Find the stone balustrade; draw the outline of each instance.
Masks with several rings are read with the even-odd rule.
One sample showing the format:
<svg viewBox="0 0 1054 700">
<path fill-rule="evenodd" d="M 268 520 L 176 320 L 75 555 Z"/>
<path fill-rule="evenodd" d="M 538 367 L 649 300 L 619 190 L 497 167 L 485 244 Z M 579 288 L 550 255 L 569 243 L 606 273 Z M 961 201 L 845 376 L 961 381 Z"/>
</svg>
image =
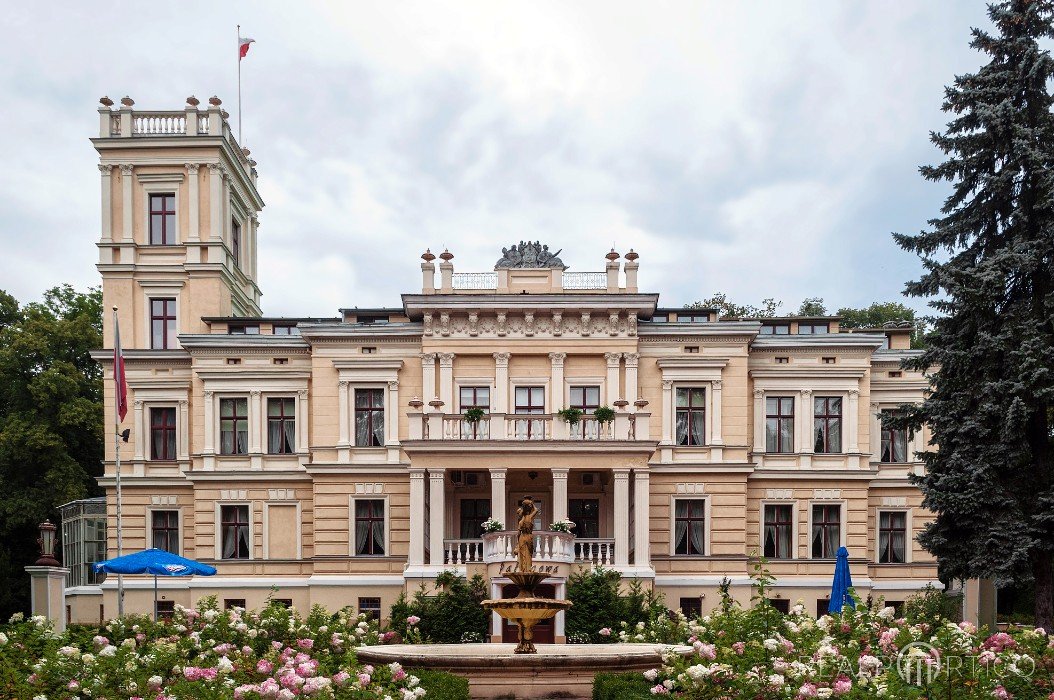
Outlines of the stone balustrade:
<svg viewBox="0 0 1054 700">
<path fill-rule="evenodd" d="M 578 423 L 571 425 L 555 414 L 515 414 L 491 413 L 476 422 L 467 421 L 462 414 L 408 412 L 411 440 L 441 440 L 474 441 L 505 440 L 534 441 L 564 440 L 582 442 L 623 441 L 646 441 L 650 439 L 651 412 L 617 412 L 613 421 L 602 423 L 590 416 L 583 416 Z"/>
<path fill-rule="evenodd" d="M 534 531 L 534 549 L 533 558 L 536 563 L 571 563 L 575 562 L 574 536 L 568 533 L 548 531 Z M 516 547 L 519 532 L 512 530 L 483 534 L 483 562 L 487 564 L 496 563 L 512 562 L 517 560 Z"/>
</svg>

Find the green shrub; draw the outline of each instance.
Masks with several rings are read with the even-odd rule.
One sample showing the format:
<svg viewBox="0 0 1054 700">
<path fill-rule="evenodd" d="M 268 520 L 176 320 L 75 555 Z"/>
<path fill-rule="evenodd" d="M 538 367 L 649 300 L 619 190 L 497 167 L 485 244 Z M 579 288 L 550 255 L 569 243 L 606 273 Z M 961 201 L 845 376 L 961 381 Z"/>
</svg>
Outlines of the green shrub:
<svg viewBox="0 0 1054 700">
<path fill-rule="evenodd" d="M 567 613 L 566 626 L 568 640 L 577 643 L 599 643 L 619 641 L 618 634 L 623 622 L 634 628 L 639 623 L 649 625 L 667 613 L 661 596 L 644 588 L 639 580 L 631 581 L 624 596 L 621 590 L 621 575 L 616 571 L 598 567 L 573 573 L 568 580 L 567 597 L 573 604 Z M 611 629 L 611 635 L 600 635 L 600 629 Z"/>
<path fill-rule="evenodd" d="M 933 626 L 949 621 L 958 622 L 962 620 L 962 596 L 948 595 L 945 591 L 937 589 L 928 583 L 922 590 L 905 601 L 903 614 L 909 624 L 927 623 Z"/>
<path fill-rule="evenodd" d="M 594 679 L 592 700 L 641 700 L 650 699 L 654 697 L 650 691 L 651 686 L 641 673 L 598 673 Z"/>
<path fill-rule="evenodd" d="M 408 630 L 407 619 L 411 615 L 421 618 L 417 627 L 421 640 L 434 643 L 460 643 L 467 639 L 483 641 L 487 638 L 489 614 L 481 605 L 487 594 L 487 585 L 482 576 L 477 575 L 468 580 L 450 571 L 441 573 L 435 581 L 441 589 L 434 595 L 428 595 L 423 584 L 410 601 L 402 594 L 391 608 L 391 627 L 407 642 L 414 641 L 416 637 L 412 630 Z"/>
<path fill-rule="evenodd" d="M 469 700 L 469 684 L 467 679 L 448 672 L 435 670 L 408 670 L 407 672 L 419 678 L 420 684 L 427 692 L 426 697 L 430 700 Z"/>
</svg>

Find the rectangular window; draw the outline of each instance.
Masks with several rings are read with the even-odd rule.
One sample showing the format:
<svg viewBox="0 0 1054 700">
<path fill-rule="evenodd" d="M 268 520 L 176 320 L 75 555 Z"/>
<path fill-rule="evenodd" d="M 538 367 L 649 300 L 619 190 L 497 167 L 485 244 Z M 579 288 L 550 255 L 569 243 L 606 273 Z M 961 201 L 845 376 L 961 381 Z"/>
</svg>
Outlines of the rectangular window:
<svg viewBox="0 0 1054 700">
<path fill-rule="evenodd" d="M 274 598 L 270 601 L 273 605 L 288 609 L 293 608 L 292 599 L 280 598 Z"/>
<path fill-rule="evenodd" d="M 360 614 L 364 614 L 367 620 L 379 621 L 381 617 L 381 597 L 358 597 L 358 610 Z"/>
<path fill-rule="evenodd" d="M 841 435 L 842 401 L 841 397 L 814 397 L 814 453 L 841 453 Z"/>
<path fill-rule="evenodd" d="M 907 430 L 903 428 L 891 428 L 886 426 L 886 420 L 900 416 L 902 412 L 895 410 L 884 410 L 880 413 L 882 417 L 881 440 L 881 462 L 888 463 L 903 463 L 908 461 L 908 437 Z"/>
<path fill-rule="evenodd" d="M 385 552 L 385 536 L 384 499 L 360 499 L 355 501 L 355 554 L 361 556 L 383 556 Z"/>
<path fill-rule="evenodd" d="M 788 559 L 793 558 L 792 542 L 793 532 L 793 508 L 791 504 L 769 504 L 764 506 L 764 557 L 771 559 Z"/>
<path fill-rule="evenodd" d="M 461 498 L 460 503 L 460 538 L 465 539 L 475 539 L 482 537 L 482 523 L 491 517 L 491 499 L 473 498 Z"/>
<path fill-rule="evenodd" d="M 260 326 L 257 324 L 230 324 L 228 327 L 228 334 L 235 335 L 235 334 L 256 335 L 260 334 Z"/>
<path fill-rule="evenodd" d="M 681 445 L 696 446 L 704 444 L 705 406 L 705 388 L 678 388 L 676 392 L 676 422 L 677 444 Z"/>
<path fill-rule="evenodd" d="M 824 615 L 828 614 L 828 611 L 830 600 L 829 598 L 824 598 L 816 600 L 816 617 L 819 618 Z"/>
<path fill-rule="evenodd" d="M 151 547 L 180 555 L 179 530 L 179 512 L 175 510 L 156 510 L 151 512 Z"/>
<path fill-rule="evenodd" d="M 174 461 L 176 457 L 176 409 L 172 407 L 150 408 L 150 459 L 156 461 Z"/>
<path fill-rule="evenodd" d="M 841 504 L 812 505 L 812 558 L 835 558 L 840 545 L 841 535 Z"/>
<path fill-rule="evenodd" d="M 169 600 L 159 600 L 156 604 L 156 609 L 158 620 L 170 624 L 173 619 L 175 611 L 175 601 Z"/>
<path fill-rule="evenodd" d="M 702 600 L 698 597 L 681 597 L 679 600 L 679 606 L 681 613 L 690 620 L 695 620 L 702 616 Z"/>
<path fill-rule="evenodd" d="M 232 255 L 235 265 L 239 267 L 241 266 L 241 226 L 236 220 L 232 220 L 231 227 L 231 243 Z"/>
<path fill-rule="evenodd" d="M 570 400 L 569 407 L 581 410 L 586 414 L 590 414 L 598 408 L 600 404 L 600 386 L 570 386 L 569 393 Z"/>
<path fill-rule="evenodd" d="M 599 499 L 569 499 L 568 504 L 568 518 L 576 524 L 574 534 L 580 538 L 599 538 Z"/>
<path fill-rule="evenodd" d="M 356 447 L 380 447 L 384 445 L 384 389 L 354 389 L 355 407 L 355 426 L 356 430 L 355 443 Z"/>
<path fill-rule="evenodd" d="M 540 386 L 523 386 L 515 388 L 515 397 L 514 410 L 516 414 L 545 414 L 544 387 Z M 545 439 L 545 425 L 543 420 L 519 420 L 515 422 L 517 438 L 522 439 Z"/>
<path fill-rule="evenodd" d="M 273 324 L 273 335 L 300 335 L 300 330 L 296 325 L 284 324 Z"/>
<path fill-rule="evenodd" d="M 267 419 L 268 431 L 268 454 L 292 454 L 296 452 L 295 443 L 295 400 L 291 398 L 268 398 L 267 403 L 268 415 Z"/>
<path fill-rule="evenodd" d="M 766 453 L 792 453 L 794 449 L 794 397 L 766 397 Z"/>
<path fill-rule="evenodd" d="M 907 536 L 907 513 L 902 511 L 891 511 L 887 512 L 879 512 L 879 563 L 906 563 Z"/>
<path fill-rule="evenodd" d="M 249 505 L 222 505 L 221 510 L 221 559 L 250 559 L 249 509 Z"/>
<path fill-rule="evenodd" d="M 679 313 L 677 317 L 677 323 L 704 323 L 709 322 L 709 314 L 683 314 Z"/>
<path fill-rule="evenodd" d="M 798 334 L 829 334 L 829 324 L 825 323 L 799 323 L 798 328 Z"/>
<path fill-rule="evenodd" d="M 166 349 L 173 348 L 176 340 L 176 300 L 172 298 L 151 298 L 150 302 L 151 320 L 151 349 Z"/>
<path fill-rule="evenodd" d="M 248 453 L 248 420 L 247 407 L 248 403 L 246 398 L 225 398 L 220 400 L 220 451 L 222 455 L 243 455 Z"/>
<path fill-rule="evenodd" d="M 177 235 L 175 221 L 175 196 L 172 192 L 162 194 L 150 194 L 149 198 L 150 214 L 150 245 L 173 245 L 177 243 Z"/>
<path fill-rule="evenodd" d="M 459 393 L 460 408 L 463 413 L 469 409 L 478 408 L 488 412 L 490 408 L 490 388 L 483 386 L 461 386 Z"/>
<path fill-rule="evenodd" d="M 228 611 L 234 608 L 246 609 L 246 599 L 224 599 L 224 610 Z"/>
<path fill-rule="evenodd" d="M 760 335 L 788 335 L 790 332 L 790 324 L 768 324 L 762 326 L 760 330 Z"/>
<path fill-rule="evenodd" d="M 655 323 L 667 323 L 669 319 L 668 314 L 656 314 L 652 317 L 651 321 Z"/>
<path fill-rule="evenodd" d="M 767 599 L 767 602 L 775 609 L 779 612 L 785 615 L 789 613 L 789 599 L 781 598 L 776 598 L 774 599 Z"/>
<path fill-rule="evenodd" d="M 674 537 L 675 547 L 675 554 L 701 556 L 705 555 L 705 499 L 676 499 L 675 504 Z"/>
</svg>

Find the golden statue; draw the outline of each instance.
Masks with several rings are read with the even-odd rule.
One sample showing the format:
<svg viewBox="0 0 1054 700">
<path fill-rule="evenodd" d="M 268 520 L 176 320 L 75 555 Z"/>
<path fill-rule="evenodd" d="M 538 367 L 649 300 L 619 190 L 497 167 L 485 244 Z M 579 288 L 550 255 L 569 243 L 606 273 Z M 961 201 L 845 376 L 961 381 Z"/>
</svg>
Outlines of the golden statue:
<svg viewBox="0 0 1054 700">
<path fill-rule="evenodd" d="M 517 510 L 518 526 L 518 537 L 516 549 L 517 555 L 518 570 L 522 572 L 529 572 L 533 570 L 534 520 L 539 512 L 531 496 L 526 496 L 519 502 Z"/>
</svg>

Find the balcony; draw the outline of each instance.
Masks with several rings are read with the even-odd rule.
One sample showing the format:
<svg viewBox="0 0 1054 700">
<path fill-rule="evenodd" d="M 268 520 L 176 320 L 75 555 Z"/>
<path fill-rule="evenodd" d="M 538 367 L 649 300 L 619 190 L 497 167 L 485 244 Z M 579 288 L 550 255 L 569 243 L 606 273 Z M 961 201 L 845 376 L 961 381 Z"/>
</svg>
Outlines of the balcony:
<svg viewBox="0 0 1054 700">
<path fill-rule="evenodd" d="M 469 422 L 460 414 L 410 412 L 408 416 L 410 420 L 410 440 L 474 441 L 551 441 L 555 440 L 585 442 L 649 441 L 651 413 L 638 413 L 618 412 L 612 422 L 602 423 L 591 417 L 583 417 L 576 425 L 570 425 L 555 414 L 509 414 L 497 413 L 487 414 L 477 422 Z"/>
<path fill-rule="evenodd" d="M 571 563 L 595 566 L 610 566 L 614 564 L 614 538 L 577 538 L 568 533 L 545 531 L 536 531 L 534 535 L 534 560 L 539 563 Z M 444 565 L 464 565 L 474 563 L 484 564 L 514 562 L 517 558 L 515 550 L 518 532 L 511 530 L 485 534 L 481 539 L 449 539 L 444 541 Z"/>
</svg>

